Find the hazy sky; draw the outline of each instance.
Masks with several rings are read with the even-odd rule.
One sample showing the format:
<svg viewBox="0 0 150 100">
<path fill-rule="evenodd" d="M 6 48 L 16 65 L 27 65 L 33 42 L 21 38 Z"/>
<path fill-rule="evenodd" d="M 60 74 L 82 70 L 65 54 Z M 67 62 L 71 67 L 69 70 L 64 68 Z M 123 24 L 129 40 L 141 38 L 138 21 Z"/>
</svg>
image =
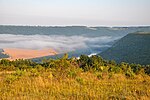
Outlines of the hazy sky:
<svg viewBox="0 0 150 100">
<path fill-rule="evenodd" d="M 19 25 L 55 25 L 78 25 L 97 26 L 117 26 L 122 25 L 120 26 L 141 25 L 150 25 L 150 0 L 0 0 L 0 24 L 7 24 L 14 25 L 12 24 Z"/>
</svg>

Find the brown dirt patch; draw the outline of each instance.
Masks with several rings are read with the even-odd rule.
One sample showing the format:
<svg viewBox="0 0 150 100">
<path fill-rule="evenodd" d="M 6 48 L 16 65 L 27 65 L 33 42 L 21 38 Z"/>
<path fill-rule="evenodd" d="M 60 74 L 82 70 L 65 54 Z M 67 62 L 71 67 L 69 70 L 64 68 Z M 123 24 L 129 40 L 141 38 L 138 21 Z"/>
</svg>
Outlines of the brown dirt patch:
<svg viewBox="0 0 150 100">
<path fill-rule="evenodd" d="M 3 49 L 5 51 L 2 53 L 7 54 L 11 57 L 7 59 L 10 59 L 8 60 L 22 59 L 27 59 L 41 57 L 51 55 L 56 55 L 57 53 L 57 52 L 51 49 L 47 49 L 37 50 L 25 49 L 11 48 L 7 48 Z"/>
</svg>

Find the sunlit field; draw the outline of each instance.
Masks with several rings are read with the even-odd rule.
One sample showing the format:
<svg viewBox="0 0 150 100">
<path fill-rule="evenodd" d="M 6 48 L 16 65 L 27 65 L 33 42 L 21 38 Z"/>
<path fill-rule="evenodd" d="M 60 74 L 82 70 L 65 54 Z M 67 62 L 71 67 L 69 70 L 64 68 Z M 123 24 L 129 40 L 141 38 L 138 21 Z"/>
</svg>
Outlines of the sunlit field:
<svg viewBox="0 0 150 100">
<path fill-rule="evenodd" d="M 97 57 L 95 56 L 87 58 L 92 61 L 93 58 L 94 62 L 90 67 L 88 64 L 84 64 L 87 66 L 81 66 L 87 61 L 82 59 L 87 57 L 85 55 L 78 60 L 73 58 L 69 59 L 65 56 L 63 58 L 55 60 L 48 60 L 40 64 L 34 63 L 30 61 L 26 60 L 19 60 L 15 61 L 1 60 L 0 83 L 0 99 L 3 100 L 28 100 L 26 99 L 33 100 L 56 100 L 54 99 L 60 100 L 64 99 L 75 100 L 79 99 L 80 100 L 93 100 L 97 99 L 106 100 L 133 100 L 137 99 L 142 100 L 150 100 L 150 77 L 143 68 L 139 64 L 136 71 L 131 67 L 133 66 L 126 63 L 119 64 L 115 64 L 115 62 L 111 61 L 107 62 L 101 59 L 101 57 Z"/>
</svg>

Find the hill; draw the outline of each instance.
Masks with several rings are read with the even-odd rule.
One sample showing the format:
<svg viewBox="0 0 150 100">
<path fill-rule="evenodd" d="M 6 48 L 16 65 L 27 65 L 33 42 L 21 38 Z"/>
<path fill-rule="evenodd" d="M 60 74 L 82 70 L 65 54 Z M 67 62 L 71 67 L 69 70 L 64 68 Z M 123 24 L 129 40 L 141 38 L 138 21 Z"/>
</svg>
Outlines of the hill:
<svg viewBox="0 0 150 100">
<path fill-rule="evenodd" d="M 6 54 L 3 54 L 4 50 L 2 49 L 0 49 L 0 59 L 3 58 L 8 58 L 10 56 Z"/>
<path fill-rule="evenodd" d="M 78 35 L 82 35 L 90 37 L 104 36 L 108 35 L 106 36 L 123 36 L 127 34 L 128 33 L 130 33 L 138 31 L 150 31 L 150 26 L 146 26 L 140 27 L 141 26 L 135 27 L 95 27 L 79 26 L 10 26 L 0 25 L 0 34 L 6 34 L 23 35 L 37 35 L 35 34 L 42 35 L 63 35 L 67 36 Z"/>
<path fill-rule="evenodd" d="M 112 46 L 112 47 L 101 53 L 100 54 L 103 58 L 111 60 L 114 60 L 118 62 L 125 62 L 132 63 L 145 64 L 143 65 L 148 64 L 150 64 L 150 32 L 138 32 L 134 33 L 131 33 L 122 38 Z"/>
</svg>

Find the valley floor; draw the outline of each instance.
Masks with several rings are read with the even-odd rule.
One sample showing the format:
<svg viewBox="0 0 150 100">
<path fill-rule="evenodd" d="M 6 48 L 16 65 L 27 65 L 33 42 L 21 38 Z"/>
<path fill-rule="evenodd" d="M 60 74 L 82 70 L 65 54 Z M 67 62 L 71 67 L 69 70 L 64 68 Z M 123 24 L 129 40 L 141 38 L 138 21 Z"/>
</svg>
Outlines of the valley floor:
<svg viewBox="0 0 150 100">
<path fill-rule="evenodd" d="M 9 60 L 24 59 L 28 59 L 40 57 L 52 55 L 56 55 L 57 53 L 57 52 L 51 49 L 45 49 L 39 50 L 25 49 L 11 48 L 4 48 L 3 50 L 5 51 L 3 53 L 8 55 L 11 57 L 7 59 L 9 59 Z"/>
</svg>

